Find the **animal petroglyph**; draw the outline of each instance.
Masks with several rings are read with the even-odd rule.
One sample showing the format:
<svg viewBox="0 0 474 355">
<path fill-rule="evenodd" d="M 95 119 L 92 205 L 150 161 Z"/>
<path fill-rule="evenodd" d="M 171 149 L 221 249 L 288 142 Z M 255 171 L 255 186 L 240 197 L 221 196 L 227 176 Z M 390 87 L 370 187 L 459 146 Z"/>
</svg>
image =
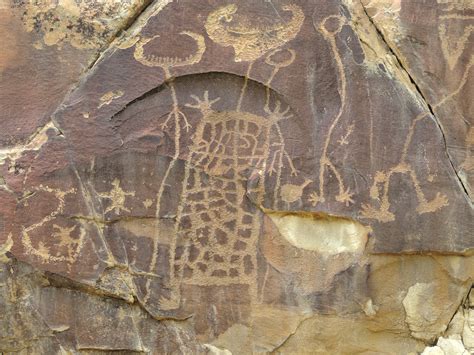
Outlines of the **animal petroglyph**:
<svg viewBox="0 0 474 355">
<path fill-rule="evenodd" d="M 292 13 L 292 19 L 288 22 L 284 22 L 268 27 L 264 26 L 252 25 L 248 16 L 237 14 L 238 7 L 234 4 L 230 4 L 216 10 L 209 14 L 205 26 L 207 33 L 212 40 L 222 46 L 232 46 L 234 49 L 236 62 L 244 61 L 249 63 L 245 77 L 245 81 L 237 105 L 237 111 L 240 110 L 244 94 L 247 87 L 247 82 L 250 75 L 253 63 L 258 59 L 270 51 L 274 54 L 277 49 L 296 37 L 300 30 L 304 20 L 304 15 L 301 9 L 295 5 L 285 5 L 281 8 Z M 270 83 L 273 77 L 280 68 L 291 64 L 294 59 L 294 51 L 292 55 L 288 61 L 278 64 L 273 61 L 271 55 L 267 56 L 266 63 L 275 67 L 276 71 L 269 79 Z"/>
<path fill-rule="evenodd" d="M 112 211 L 119 215 L 121 211 L 130 212 L 130 210 L 125 207 L 126 197 L 129 196 L 135 196 L 135 192 L 125 192 L 120 186 L 120 181 L 117 179 L 113 179 L 112 184 L 113 188 L 107 193 L 102 193 L 98 195 L 101 197 L 110 200 L 110 205 L 106 208 L 105 213 Z"/>
<path fill-rule="evenodd" d="M 53 122 L 49 122 L 34 133 L 30 136 L 26 144 L 22 145 L 18 145 L 6 148 L 0 149 L 0 165 L 4 164 L 4 163 L 8 158 L 10 161 L 10 167 L 13 167 L 15 161 L 22 157 L 25 152 L 32 151 L 40 151 L 43 145 L 47 143 L 49 139 L 48 131 L 54 131 L 56 134 L 59 133 L 58 129 L 54 126 Z"/>
<path fill-rule="evenodd" d="M 370 189 L 370 197 L 379 202 L 379 207 L 375 207 L 371 204 L 363 204 L 361 216 L 365 218 L 375 219 L 381 222 L 389 222 L 395 220 L 395 215 L 389 210 L 390 206 L 389 196 L 388 196 L 391 177 L 395 174 L 400 174 L 409 176 L 414 186 L 418 202 L 418 206 L 416 210 L 419 214 L 435 212 L 443 207 L 448 206 L 449 202 L 445 194 L 437 192 L 435 197 L 430 201 L 427 200 L 422 190 L 416 173 L 413 167 L 406 162 L 406 159 L 412 140 L 417 123 L 429 116 L 429 112 L 423 112 L 414 119 L 409 129 L 404 145 L 399 163 L 387 171 L 378 171 L 375 175 L 372 187 Z M 469 72 L 474 63 L 474 56 L 471 56 L 470 60 L 465 69 L 459 85 L 456 89 L 444 97 L 439 102 L 432 106 L 435 111 L 461 92 L 461 90 L 467 81 Z M 428 181 L 433 179 L 432 175 L 428 177 Z"/>
<path fill-rule="evenodd" d="M 114 91 L 110 91 L 104 94 L 100 99 L 100 103 L 98 107 L 99 109 L 104 106 L 107 105 L 108 105 L 114 100 L 123 96 L 124 92 L 120 90 L 116 90 Z"/>
<path fill-rule="evenodd" d="M 256 23 L 252 25 L 250 17 L 237 14 L 238 7 L 234 4 L 230 4 L 213 11 L 208 17 L 205 26 L 207 32 L 210 38 L 215 42 L 223 46 L 233 46 L 235 53 L 235 61 L 239 62 L 242 61 L 253 62 L 268 52 L 283 45 L 287 42 L 296 37 L 301 27 L 304 20 L 304 15 L 302 10 L 294 4 L 281 6 L 283 10 L 291 12 L 292 18 L 287 22 L 282 21 L 272 26 L 260 26 Z"/>
<path fill-rule="evenodd" d="M 448 205 L 448 198 L 443 194 L 439 193 L 430 201 L 427 200 L 422 190 L 416 173 L 413 167 L 406 162 L 407 153 L 412 140 L 415 128 L 417 123 L 428 116 L 428 112 L 423 112 L 414 119 L 410 127 L 404 146 L 401 157 L 400 162 L 386 172 L 378 171 L 375 175 L 373 184 L 370 189 L 370 197 L 375 200 L 379 201 L 379 207 L 375 207 L 371 204 L 363 204 L 362 209 L 361 216 L 365 218 L 375 219 L 381 222 L 389 222 L 395 220 L 395 216 L 390 210 L 389 192 L 390 184 L 390 180 L 394 174 L 408 175 L 414 187 L 418 202 L 418 206 L 415 210 L 420 214 L 434 212 L 443 207 Z"/>
<path fill-rule="evenodd" d="M 312 180 L 308 179 L 304 179 L 306 180 L 300 185 L 288 184 L 284 184 L 281 189 L 280 196 L 282 201 L 289 203 L 292 203 L 297 201 L 300 200 L 303 193 L 304 188 L 311 183 L 312 183 Z"/>
<path fill-rule="evenodd" d="M 72 238 L 71 234 L 78 226 L 68 228 L 53 224 L 52 226 L 55 231 L 52 235 L 57 242 L 58 251 L 54 254 L 51 251 L 43 242 L 38 241 L 34 247 L 30 234 L 39 228 L 45 226 L 50 222 L 54 221 L 59 214 L 63 213 L 65 205 L 65 197 L 70 194 L 76 193 L 75 189 L 64 191 L 41 185 L 35 188 L 33 192 L 43 191 L 51 194 L 57 199 L 57 206 L 55 210 L 38 222 L 27 227 L 22 227 L 22 237 L 21 241 L 28 253 L 37 257 L 45 262 L 65 262 L 72 264 L 76 259 L 80 253 L 83 247 L 86 235 L 85 231 L 81 226 L 79 229 L 79 234 L 77 238 Z M 65 253 L 60 251 L 66 249 Z M 34 195 L 33 193 L 29 198 Z"/>
</svg>

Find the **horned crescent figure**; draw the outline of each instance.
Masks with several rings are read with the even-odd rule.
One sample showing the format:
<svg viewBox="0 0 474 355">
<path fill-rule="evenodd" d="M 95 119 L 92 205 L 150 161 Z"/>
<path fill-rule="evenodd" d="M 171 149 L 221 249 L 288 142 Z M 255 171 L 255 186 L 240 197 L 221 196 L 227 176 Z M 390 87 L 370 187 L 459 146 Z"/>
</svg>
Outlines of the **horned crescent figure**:
<svg viewBox="0 0 474 355">
<path fill-rule="evenodd" d="M 236 15 L 238 7 L 234 4 L 230 4 L 213 11 L 208 17 L 205 26 L 207 32 L 210 38 L 215 42 L 223 46 L 233 46 L 235 53 L 235 61 L 238 62 L 244 61 L 253 62 L 268 52 L 281 46 L 296 37 L 302 25 L 304 18 L 303 11 L 296 5 L 288 5 L 282 6 L 283 10 L 292 12 L 292 18 L 287 22 L 281 22 L 270 27 L 251 24 L 248 17 Z"/>
</svg>

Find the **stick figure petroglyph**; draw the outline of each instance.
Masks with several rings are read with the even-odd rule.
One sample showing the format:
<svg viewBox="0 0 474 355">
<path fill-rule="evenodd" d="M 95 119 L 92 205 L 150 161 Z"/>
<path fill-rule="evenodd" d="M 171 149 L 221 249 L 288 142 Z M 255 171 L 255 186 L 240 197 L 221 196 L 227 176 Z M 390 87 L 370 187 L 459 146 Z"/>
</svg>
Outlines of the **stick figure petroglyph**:
<svg viewBox="0 0 474 355">
<path fill-rule="evenodd" d="M 422 120 L 429 117 L 430 113 L 425 111 L 419 114 L 413 121 L 409 129 L 404 145 L 399 163 L 387 171 L 380 171 L 375 174 L 373 185 L 370 189 L 370 197 L 374 200 L 378 201 L 380 207 L 376 207 L 372 204 L 366 204 L 362 205 L 362 209 L 361 216 L 369 219 L 375 219 L 383 223 L 395 220 L 395 215 L 389 210 L 390 206 L 389 196 L 388 196 L 391 177 L 395 174 L 400 174 L 409 176 L 414 186 L 418 202 L 418 206 L 416 210 L 419 214 L 432 213 L 450 204 L 446 195 L 439 192 L 437 192 L 435 197 L 430 201 L 427 200 L 422 190 L 416 173 L 413 167 L 405 161 L 411 144 L 416 126 Z M 435 111 L 461 92 L 461 90 L 467 81 L 469 71 L 474 65 L 474 56 L 471 56 L 470 60 L 464 71 L 461 81 L 457 88 L 433 106 L 433 110 Z"/>
<path fill-rule="evenodd" d="M 178 34 L 190 37 L 195 41 L 197 48 L 195 52 L 184 58 L 174 57 L 161 57 L 154 55 L 146 55 L 145 52 L 144 46 L 155 39 L 160 37 L 160 35 L 156 35 L 152 37 L 139 40 L 136 44 L 136 47 L 134 53 L 134 58 L 139 62 L 144 65 L 152 67 L 159 67 L 163 69 L 166 81 L 171 80 L 171 68 L 185 66 L 195 64 L 201 61 L 202 56 L 206 48 L 204 39 L 201 35 L 188 31 L 183 31 Z M 185 115 L 178 109 L 178 102 L 173 82 L 169 81 L 173 103 L 173 107 L 165 121 L 161 127 L 166 128 L 169 121 L 174 117 L 175 123 L 175 140 L 179 141 L 180 124 L 180 117 L 184 122 L 184 127 L 188 132 L 190 126 Z"/>
<path fill-rule="evenodd" d="M 313 192 L 310 196 L 310 202 L 315 206 L 319 203 L 325 202 L 326 198 L 324 189 L 326 173 L 332 173 L 336 178 L 338 182 L 339 192 L 335 199 L 339 202 L 344 203 L 346 206 L 354 202 L 352 198 L 353 194 L 350 189 L 345 187 L 343 179 L 339 171 L 332 161 L 328 153 L 329 146 L 332 140 L 332 136 L 335 129 L 338 125 L 344 111 L 346 103 L 346 79 L 345 72 L 341 57 L 338 50 L 336 42 L 336 37 L 345 23 L 345 19 L 342 16 L 332 15 L 325 18 L 321 23 L 318 29 L 329 43 L 336 63 L 338 74 L 338 91 L 341 99 L 341 103 L 338 111 L 332 120 L 324 143 L 323 150 L 320 160 L 319 167 L 319 192 Z"/>
<path fill-rule="evenodd" d="M 169 86 L 172 103 L 172 108 L 165 121 L 161 126 L 165 129 L 171 119 L 174 119 L 174 153 L 171 161 L 165 173 L 162 181 L 158 190 L 156 202 L 156 213 L 157 221 L 156 232 L 158 235 L 160 230 L 159 223 L 161 210 L 165 188 L 168 186 L 168 178 L 170 173 L 174 167 L 177 160 L 180 155 L 181 143 L 181 129 L 184 128 L 187 132 L 191 127 L 184 113 L 180 110 L 174 82 L 172 81 L 171 68 L 196 64 L 200 62 L 206 49 L 204 38 L 200 35 L 189 31 L 182 31 L 178 35 L 184 35 L 194 39 L 197 49 L 191 54 L 184 58 L 172 57 L 159 57 L 155 55 L 146 55 L 144 46 L 153 40 L 159 37 L 159 35 L 149 38 L 143 39 L 137 42 L 134 53 L 134 58 L 139 62 L 144 65 L 152 67 L 160 67 L 164 71 L 165 79 Z M 154 238 L 152 257 L 149 272 L 153 272 L 156 267 L 157 259 L 159 235 Z M 144 299 L 145 303 L 149 299 L 150 293 L 149 288 L 151 283 L 149 279 L 146 286 L 147 292 Z"/>
<path fill-rule="evenodd" d="M 114 179 L 112 183 L 113 188 L 107 193 L 102 193 L 98 195 L 101 197 L 110 200 L 110 204 L 104 212 L 107 213 L 113 211 L 118 215 L 121 211 L 130 212 L 130 210 L 125 207 L 126 197 L 129 196 L 135 196 L 135 192 L 127 192 L 123 190 L 120 186 L 120 180 Z"/>
</svg>

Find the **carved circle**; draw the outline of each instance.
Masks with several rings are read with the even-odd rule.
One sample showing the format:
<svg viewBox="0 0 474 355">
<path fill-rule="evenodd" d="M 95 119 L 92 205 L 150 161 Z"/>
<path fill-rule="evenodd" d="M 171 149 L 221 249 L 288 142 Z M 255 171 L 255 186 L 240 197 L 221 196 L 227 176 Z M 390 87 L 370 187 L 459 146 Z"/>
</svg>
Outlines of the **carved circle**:
<svg viewBox="0 0 474 355">
<path fill-rule="evenodd" d="M 341 31 L 343 24 L 344 26 L 345 20 L 343 17 L 336 15 L 331 15 L 324 19 L 321 25 L 321 29 L 325 32 L 329 34 L 334 35 Z"/>
</svg>

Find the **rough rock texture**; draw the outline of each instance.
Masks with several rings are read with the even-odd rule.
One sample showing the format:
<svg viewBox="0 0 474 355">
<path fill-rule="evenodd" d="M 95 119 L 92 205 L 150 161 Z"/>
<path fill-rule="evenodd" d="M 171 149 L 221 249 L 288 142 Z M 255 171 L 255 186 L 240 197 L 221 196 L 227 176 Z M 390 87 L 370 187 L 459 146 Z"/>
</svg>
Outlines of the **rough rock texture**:
<svg viewBox="0 0 474 355">
<path fill-rule="evenodd" d="M 245 354 L 255 352 L 345 354 L 465 354 L 474 351 L 474 250 L 472 194 L 473 164 L 473 45 L 474 7 L 470 1 L 373 0 L 255 1 L 90 1 L 84 0 L 28 1 L 11 0 L 0 3 L 0 27 L 3 41 L 0 56 L 0 266 L 0 352 L 34 354 L 77 353 L 182 353 Z"/>
</svg>

